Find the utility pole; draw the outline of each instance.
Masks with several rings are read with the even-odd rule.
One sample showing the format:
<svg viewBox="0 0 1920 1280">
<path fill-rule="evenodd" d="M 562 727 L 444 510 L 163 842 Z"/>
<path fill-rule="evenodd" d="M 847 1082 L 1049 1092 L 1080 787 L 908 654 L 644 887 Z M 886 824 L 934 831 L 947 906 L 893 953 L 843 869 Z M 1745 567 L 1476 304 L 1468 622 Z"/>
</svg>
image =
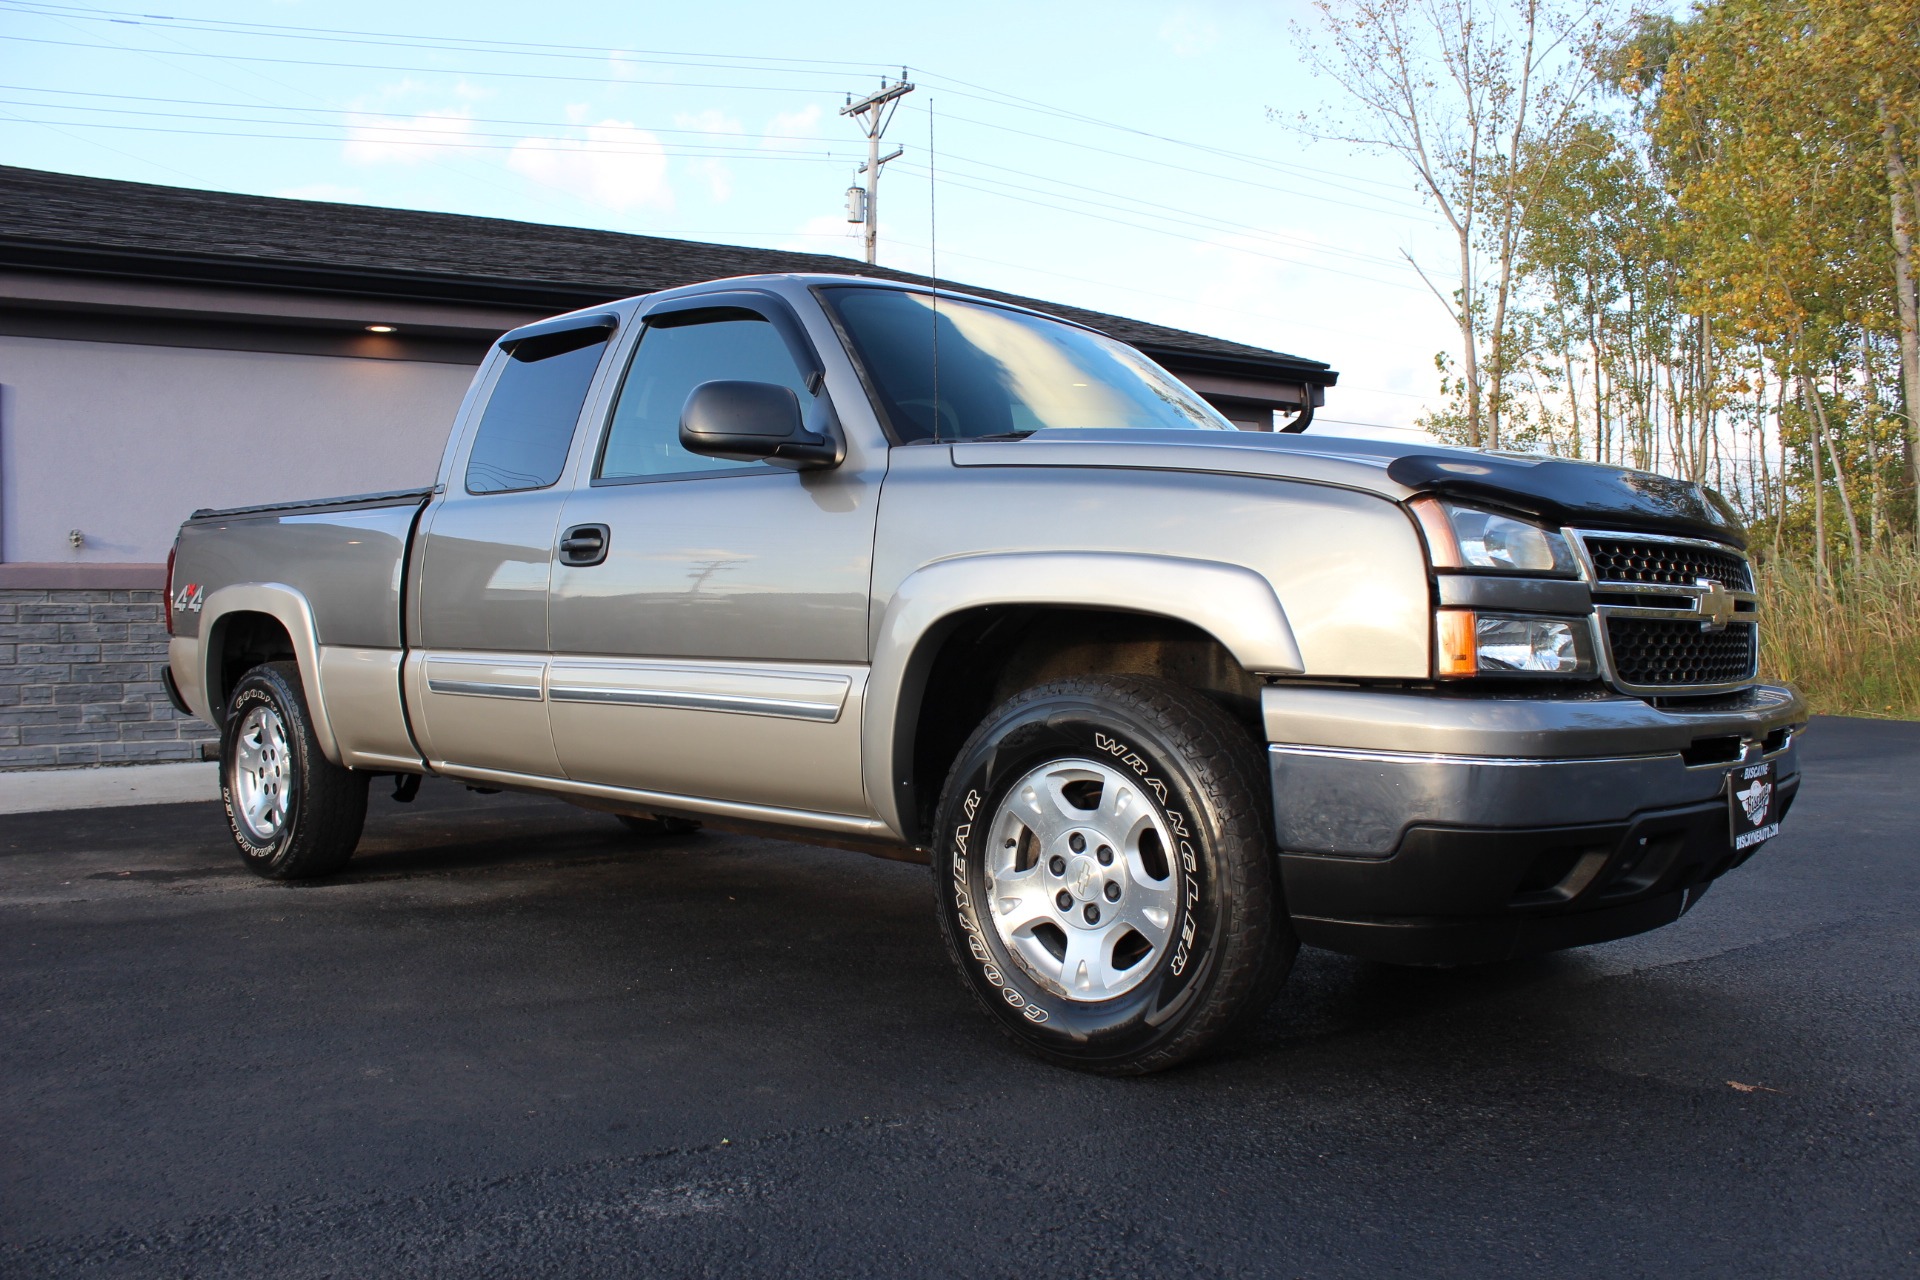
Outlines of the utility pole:
<svg viewBox="0 0 1920 1280">
<path fill-rule="evenodd" d="M 916 87 L 906 80 L 904 67 L 901 79 L 889 85 L 883 78 L 881 88 L 856 102 L 850 99 L 840 114 L 857 119 L 868 139 L 868 159 L 856 172 L 867 176 L 864 189 L 857 185 L 849 189 L 848 222 L 864 223 L 865 260 L 870 264 L 876 263 L 877 241 L 877 189 L 882 165 L 903 155 L 903 149 L 896 148 L 886 156 L 880 156 L 879 149 L 884 132 L 898 106 L 898 101 Z"/>
</svg>

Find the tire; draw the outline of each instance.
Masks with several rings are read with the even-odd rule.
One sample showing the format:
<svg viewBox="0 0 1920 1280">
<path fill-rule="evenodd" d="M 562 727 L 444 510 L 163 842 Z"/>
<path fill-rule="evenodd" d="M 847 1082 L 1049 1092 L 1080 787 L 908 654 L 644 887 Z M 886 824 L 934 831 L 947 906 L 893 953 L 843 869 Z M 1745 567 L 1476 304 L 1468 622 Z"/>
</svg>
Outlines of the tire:
<svg viewBox="0 0 1920 1280">
<path fill-rule="evenodd" d="M 315 736 L 297 664 L 272 661 L 255 667 L 240 679 L 231 698 L 221 743 L 221 792 L 232 835 L 247 867 L 265 878 L 283 880 L 312 878 L 335 873 L 348 862 L 360 838 L 366 811 L 369 775 L 342 768 L 326 759 Z"/>
<path fill-rule="evenodd" d="M 651 837 L 684 834 L 699 830 L 701 824 L 695 820 L 663 815 L 642 816 L 627 814 L 615 814 L 618 821 L 635 835 Z"/>
<path fill-rule="evenodd" d="M 1130 675 L 1058 680 L 1021 693 L 994 710 L 963 745 L 944 788 L 936 819 L 932 864 L 939 926 L 964 983 L 994 1021 L 1024 1047 L 1057 1064 L 1110 1075 L 1140 1075 L 1166 1069 L 1216 1047 L 1270 1005 L 1289 973 L 1298 945 L 1280 895 L 1267 782 L 1256 743 L 1235 720 L 1201 695 L 1171 682 Z"/>
</svg>

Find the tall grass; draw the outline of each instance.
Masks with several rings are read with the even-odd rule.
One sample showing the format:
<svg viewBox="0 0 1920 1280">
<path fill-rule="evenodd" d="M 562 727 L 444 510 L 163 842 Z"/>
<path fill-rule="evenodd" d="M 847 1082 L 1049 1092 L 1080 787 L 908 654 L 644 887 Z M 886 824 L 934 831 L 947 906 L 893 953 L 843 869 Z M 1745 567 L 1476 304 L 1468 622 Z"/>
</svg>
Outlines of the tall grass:
<svg viewBox="0 0 1920 1280">
<path fill-rule="evenodd" d="M 1865 554 L 1857 567 L 1840 558 L 1832 563 L 1829 583 L 1820 585 L 1810 563 L 1782 557 L 1757 569 L 1762 610 L 1762 672 L 1770 678 L 1783 679 L 1799 687 L 1817 713 L 1920 720 L 1920 560 L 1908 549 Z"/>
</svg>

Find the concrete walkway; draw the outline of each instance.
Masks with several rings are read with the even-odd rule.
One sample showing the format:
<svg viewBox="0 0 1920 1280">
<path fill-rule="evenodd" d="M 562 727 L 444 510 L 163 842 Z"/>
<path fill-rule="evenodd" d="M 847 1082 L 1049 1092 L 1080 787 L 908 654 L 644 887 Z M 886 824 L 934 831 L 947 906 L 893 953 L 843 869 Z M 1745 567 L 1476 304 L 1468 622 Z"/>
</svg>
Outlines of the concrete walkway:
<svg viewBox="0 0 1920 1280">
<path fill-rule="evenodd" d="M 212 762 L 185 762 L 177 763 L 24 771 L 0 771 L 0 815 L 136 805 L 214 801 L 219 798 L 218 765 Z"/>
</svg>

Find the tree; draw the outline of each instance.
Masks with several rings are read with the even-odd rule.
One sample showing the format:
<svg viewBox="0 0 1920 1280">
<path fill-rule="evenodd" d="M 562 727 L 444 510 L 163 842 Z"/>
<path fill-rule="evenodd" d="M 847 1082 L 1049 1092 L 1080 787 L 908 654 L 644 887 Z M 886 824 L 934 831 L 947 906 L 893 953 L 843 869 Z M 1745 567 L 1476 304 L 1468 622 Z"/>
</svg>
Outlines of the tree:
<svg viewBox="0 0 1920 1280">
<path fill-rule="evenodd" d="M 1452 290 L 1443 291 L 1417 262 L 1413 263 L 1459 329 L 1463 435 L 1468 444 L 1500 447 L 1509 373 L 1518 366 L 1509 318 L 1515 292 L 1524 156 L 1566 126 L 1593 84 L 1586 50 L 1601 27 L 1606 0 L 1317 0 L 1320 35 L 1294 29 L 1311 66 L 1339 86 L 1347 106 L 1313 122 L 1302 116 L 1298 126 L 1308 134 L 1398 156 L 1410 166 L 1420 192 L 1432 203 L 1453 235 L 1457 259 Z"/>
<path fill-rule="evenodd" d="M 1847 448 L 1829 414 L 1819 374 L 1852 363 L 1868 332 L 1896 332 L 1909 470 L 1920 452 L 1920 315 L 1916 315 L 1914 231 L 1920 191 L 1913 183 L 1920 133 L 1920 0 L 1714 0 L 1676 27 L 1651 127 L 1686 223 L 1691 259 L 1686 288 L 1693 307 L 1784 353 L 1812 431 L 1817 551 L 1824 554 L 1822 466 L 1830 464 L 1856 556 L 1860 539 L 1846 478 Z M 1870 357 L 1856 371 L 1870 382 L 1875 373 Z M 1920 527 L 1920 484 L 1915 484 L 1916 524 Z"/>
</svg>

